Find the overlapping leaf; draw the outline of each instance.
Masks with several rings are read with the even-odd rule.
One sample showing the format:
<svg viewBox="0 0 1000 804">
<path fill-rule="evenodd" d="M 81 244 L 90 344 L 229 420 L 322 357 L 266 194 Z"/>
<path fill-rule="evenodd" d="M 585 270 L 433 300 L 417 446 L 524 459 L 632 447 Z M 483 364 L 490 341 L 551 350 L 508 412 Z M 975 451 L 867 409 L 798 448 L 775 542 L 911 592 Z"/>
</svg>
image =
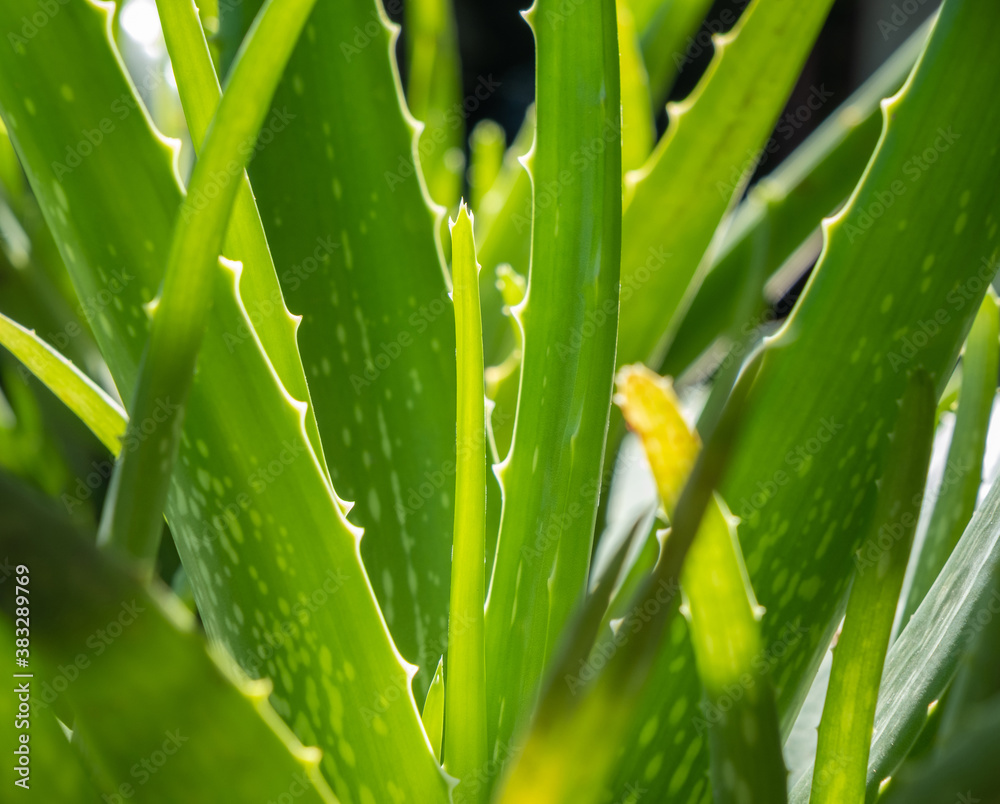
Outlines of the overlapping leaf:
<svg viewBox="0 0 1000 804">
<path fill-rule="evenodd" d="M 347 524 L 305 432 L 303 404 L 288 396 L 257 340 L 250 316 L 269 300 L 238 293 L 238 275 L 227 270 L 218 274 L 215 303 L 188 408 L 180 456 L 166 511 L 210 635 L 222 642 L 251 675 L 274 678 L 272 703 L 304 742 L 324 748 L 323 770 L 342 800 L 385 799 L 401 789 L 430 802 L 445 800 L 447 784 L 429 749 L 409 687 L 409 674 L 389 638 L 360 560 L 357 531 Z M 123 398 L 129 399 L 148 325 L 143 305 L 152 299 L 161 278 L 173 221 L 183 198 L 171 171 L 171 151 L 157 140 L 109 43 L 106 14 L 87 2 L 63 6 L 36 37 L 0 54 L 0 108 L 82 299 L 110 290 L 110 301 L 95 317 L 95 333 Z M 12 28 L 31 3 L 5 4 L 0 15 Z M 264 126 L 271 132 L 298 122 L 278 109 Z M 120 287 L 110 285 L 113 272 L 127 265 L 132 279 Z M 155 420 L 135 423 L 138 432 L 158 426 Z"/>
<path fill-rule="evenodd" d="M 696 288 L 691 285 L 721 219 L 745 186 L 829 9 L 831 0 L 803 4 L 784 0 L 754 0 L 732 32 L 716 40 L 716 56 L 695 92 L 680 105 L 668 108 L 672 124 L 643 168 L 628 175 L 626 186 L 626 209 L 623 221 L 622 282 L 622 310 L 618 348 L 618 365 L 649 360 L 672 330 L 671 320 Z"/>
<path fill-rule="evenodd" d="M 528 15 L 536 37 L 537 105 L 536 142 L 529 162 L 535 193 L 531 259 L 526 296 L 515 312 L 524 331 L 518 408 L 511 450 L 498 472 L 505 495 L 498 544 L 486 609 L 487 690 L 490 755 L 505 749 L 532 709 L 543 671 L 568 617 L 586 589 L 610 401 L 617 326 L 621 195 L 621 120 L 616 16 L 613 0 L 585 4 L 568 10 L 558 3 L 540 0 Z"/>
<path fill-rule="evenodd" d="M 35 801 L 44 801 L 38 791 L 77 779 L 77 784 L 50 801 L 85 801 L 88 786 L 67 740 L 60 752 L 66 764 L 54 769 L 42 753 L 50 746 L 34 740 L 57 729 L 53 708 L 58 705 L 73 713 L 74 738 L 86 754 L 89 771 L 107 802 L 137 797 L 143 802 L 174 802 L 197 791 L 216 800 L 265 800 L 289 794 L 308 804 L 337 804 L 318 768 L 319 751 L 302 747 L 266 701 L 270 683 L 234 678 L 210 655 L 190 613 L 164 590 L 149 591 L 94 547 L 41 501 L 6 479 L 0 479 L 0 501 L 6 514 L 0 530 L 0 550 L 18 557 L 27 569 L 31 619 L 42 627 L 32 628 L 32 648 L 45 660 L 28 683 L 34 705 L 31 734 L 34 760 Z M 4 596 L 4 614 L 13 622 L 14 596 Z M 143 718 L 130 716 L 137 701 L 143 702 Z"/>
<path fill-rule="evenodd" d="M 765 645 L 757 664 L 775 685 L 783 728 L 790 727 L 841 612 L 858 537 L 870 521 L 887 438 L 897 414 L 908 368 L 923 365 L 941 392 L 993 271 L 1000 198 L 985 166 L 993 163 L 992 114 L 968 105 L 948 88 L 958 79 L 970 92 L 994 79 L 983 60 L 1000 25 L 1000 13 L 989 4 L 972 0 L 947 0 L 924 58 L 903 92 L 886 106 L 887 129 L 863 180 L 844 212 L 826 226 L 827 247 L 803 297 L 782 333 L 769 343 L 749 404 L 746 423 L 722 491 L 733 512 L 743 520 L 739 532 L 754 590 L 767 612 L 763 621 Z M 637 726 L 619 774 L 617 790 L 641 777 L 655 794 L 685 802 L 701 784 L 705 745 L 699 732 L 698 689 L 684 634 L 678 635 L 678 650 L 659 662 L 654 692 L 643 707 L 650 714 Z M 920 344 L 910 359 L 903 356 L 905 344 Z"/>
<path fill-rule="evenodd" d="M 415 690 L 421 698 L 445 645 L 455 464 L 455 342 L 453 309 L 435 238 L 435 223 L 414 164 L 414 125 L 402 105 L 391 47 L 396 38 L 386 25 L 379 5 L 365 0 L 318 4 L 275 98 L 274 113 L 292 120 L 254 160 L 250 173 L 271 251 L 278 265 L 282 291 L 291 313 L 303 316 L 298 341 L 334 485 L 341 496 L 355 502 L 350 518 L 367 529 L 361 551 L 383 613 L 403 656 L 420 667 Z M 260 4 L 249 0 L 241 5 L 245 21 Z"/>
</svg>

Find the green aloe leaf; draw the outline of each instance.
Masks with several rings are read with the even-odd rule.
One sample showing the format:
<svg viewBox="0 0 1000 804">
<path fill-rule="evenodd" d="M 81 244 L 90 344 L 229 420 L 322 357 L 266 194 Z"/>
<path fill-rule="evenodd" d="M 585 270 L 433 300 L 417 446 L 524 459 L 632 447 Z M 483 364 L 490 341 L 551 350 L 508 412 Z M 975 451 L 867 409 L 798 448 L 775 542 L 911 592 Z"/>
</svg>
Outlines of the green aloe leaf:
<svg viewBox="0 0 1000 804">
<path fill-rule="evenodd" d="M 964 531 L 973 513 L 981 484 L 987 432 L 997 389 L 997 378 L 1000 371 L 1000 319 L 996 297 L 991 291 L 983 300 L 968 338 L 962 363 L 962 386 L 952 439 L 947 456 L 945 474 L 937 496 L 922 548 L 916 559 L 914 570 L 899 618 L 897 630 L 901 630 L 917 608 Z"/>
<path fill-rule="evenodd" d="M 438 664 L 427 693 L 421 712 L 421 719 L 434 756 L 440 761 L 442 756 L 442 743 L 444 724 L 445 700 L 444 669 L 444 658 L 442 657 Z"/>
<path fill-rule="evenodd" d="M 927 24 L 913 35 L 854 93 L 785 160 L 772 172 L 755 185 L 734 213 L 709 270 L 679 324 L 660 369 L 664 375 L 679 377 L 728 327 L 734 327 L 743 336 L 769 320 L 763 295 L 765 281 L 774 275 L 819 229 L 819 221 L 842 205 L 860 179 L 878 141 L 882 128 L 881 101 L 900 89 L 924 47 L 929 29 Z M 748 272 L 758 231 L 766 226 L 769 232 L 766 264 L 755 289 L 756 301 L 752 313 L 744 318 L 737 314 L 739 296 L 731 291 Z M 728 356 L 737 361 L 742 356 L 736 343 L 731 344 Z M 795 131 L 786 125 L 771 138 L 791 136 Z"/>
<path fill-rule="evenodd" d="M 129 406 L 132 426 L 125 436 L 135 440 L 136 446 L 120 453 L 110 483 L 98 533 L 99 541 L 150 565 L 159 547 L 164 505 L 179 444 L 184 411 L 213 298 L 215 271 L 239 182 L 236 175 L 242 171 L 268 111 L 268 101 L 315 0 L 267 0 L 235 62 L 228 88 L 214 117 L 189 183 L 190 201 L 182 204 L 170 244 L 162 287 L 151 308 L 152 324 Z M 158 426 L 148 433 L 140 428 L 155 415 Z M 169 408 L 162 400 L 173 397 Z"/>
<path fill-rule="evenodd" d="M 80 418 L 114 455 L 119 451 L 127 420 L 125 413 L 104 391 L 68 360 L 33 333 L 0 313 L 0 343 L 16 357 Z"/>
<path fill-rule="evenodd" d="M 502 802 L 559 804 L 600 802 L 632 797 L 637 784 L 646 789 L 651 777 L 632 777 L 619 789 L 608 789 L 612 773 L 631 747 L 624 740 L 633 722 L 643 722 L 641 747 L 647 746 L 656 734 L 656 716 L 649 727 L 648 712 L 640 707 L 656 679 L 651 675 L 657 656 L 668 654 L 673 660 L 685 658 L 678 654 L 686 633 L 679 613 L 681 572 L 705 514 L 715 499 L 714 490 L 722 477 L 740 421 L 743 405 L 757 372 L 756 364 L 749 366 L 733 389 L 732 401 L 696 461 L 676 505 L 669 538 L 665 540 L 659 561 L 643 582 L 612 638 L 597 643 L 587 660 L 576 667 L 557 662 L 521 751 L 504 784 Z M 675 467 L 659 475 L 673 485 L 670 496 L 683 481 L 684 472 Z M 701 778 L 691 798 L 696 799 L 704 790 L 706 779 Z M 694 742 L 696 751 L 703 741 L 700 736 Z M 620 546 L 616 552 L 623 556 L 625 548 Z"/>
<path fill-rule="evenodd" d="M 1000 483 L 995 482 L 936 580 L 913 616 L 889 650 L 880 688 L 868 768 L 867 802 L 875 801 L 882 781 L 896 772 L 925 727 L 932 704 L 941 699 L 962 663 L 962 658 L 972 642 L 979 638 L 987 627 L 994 627 L 1000 604 L 995 582 L 1000 565 Z M 807 803 L 812 772 L 809 768 L 795 785 L 791 798 L 793 804 Z"/>
<path fill-rule="evenodd" d="M 751 686 L 739 700 L 731 701 L 729 691 L 755 673 L 754 660 L 761 650 L 759 617 L 761 613 L 748 582 L 736 534 L 736 520 L 718 494 L 709 504 L 687 558 L 681 580 L 686 596 L 692 642 L 708 705 L 725 713 L 709 725 L 714 800 L 727 803 L 751 800 L 778 802 L 786 800 L 786 777 L 773 690 L 768 682 Z M 666 513 L 673 519 L 682 484 L 700 447 L 700 441 L 680 414 L 678 401 L 669 383 L 641 366 L 623 368 L 618 374 L 618 403 L 630 428 L 640 436 Z"/>
<path fill-rule="evenodd" d="M 953 801 L 967 804 L 997 801 L 1000 796 L 1000 779 L 995 760 L 995 749 L 1000 736 L 1000 699 L 994 699 L 979 710 L 963 732 L 917 769 L 905 769 L 882 800 L 887 804 L 934 804 L 945 801 Z"/>
<path fill-rule="evenodd" d="M 511 450 L 498 471 L 505 499 L 486 611 L 487 690 L 490 754 L 507 745 L 534 705 L 542 675 L 557 638 L 586 588 L 610 403 L 617 323 L 621 193 L 619 72 L 615 4 L 610 0 L 578 6 L 569 13 L 555 1 L 539 0 L 528 16 L 535 34 L 538 83 L 536 141 L 529 163 L 536 193 L 531 260 L 526 296 L 515 312 L 524 332 L 519 400 Z"/>
<path fill-rule="evenodd" d="M 235 268 L 216 272 L 214 303 L 188 405 L 166 513 L 207 630 L 253 676 L 274 679 L 272 703 L 304 742 L 323 748 L 323 772 L 344 801 L 391 799 L 393 791 L 408 790 L 423 801 L 441 802 L 447 799 L 447 781 L 429 749 L 409 684 L 413 672 L 403 663 L 388 634 L 359 555 L 359 530 L 349 525 L 307 436 L 305 403 L 288 395 L 257 338 L 250 316 L 268 299 L 251 296 Z M 131 397 L 149 322 L 144 309 L 160 283 L 174 219 L 184 199 L 173 175 L 170 152 L 153 131 L 110 43 L 108 14 L 89 3 L 72 3 L 61 10 L 37 36 L 17 49 L 0 49 L 0 110 L 81 297 L 89 298 L 108 290 L 114 300 L 95 316 L 95 334 L 123 399 Z M 10 27 L 31 10 L 29 0 L 0 7 L 0 22 Z M 136 279 L 113 293 L 112 272 L 126 265 Z M 297 122 L 278 110 L 267 122 L 271 132 Z M 135 426 L 155 430 L 156 417 Z M 85 64 L 87 82 L 78 80 Z"/>
<path fill-rule="evenodd" d="M 710 44 L 710 30 L 697 33 L 712 4 L 709 0 L 630 0 L 629 4 L 635 12 L 637 29 L 641 32 L 642 53 L 650 79 L 651 92 L 654 104 L 658 106 L 665 101 L 680 69 L 693 58 L 698 58 Z M 722 12 L 720 21 L 733 23 L 736 12 L 729 7 Z"/>
<path fill-rule="evenodd" d="M 747 420 L 721 492 L 741 522 L 739 536 L 754 591 L 766 612 L 762 622 L 764 645 L 752 683 L 765 676 L 774 685 L 783 732 L 787 734 L 839 621 L 860 535 L 870 526 L 889 433 L 894 429 L 908 370 L 923 365 L 941 394 L 996 264 L 994 258 L 1000 199 L 984 165 L 993 163 L 992 118 L 966 105 L 949 89 L 955 79 L 985 89 L 994 76 L 982 64 L 1000 27 L 1000 12 L 977 0 L 947 0 L 923 59 L 901 93 L 885 105 L 886 128 L 871 164 L 845 209 L 825 225 L 826 247 L 803 295 L 783 330 L 766 344 L 761 370 L 749 398 Z M 648 716 L 632 732 L 614 790 L 642 778 L 653 794 L 687 800 L 702 784 L 704 723 L 718 712 L 696 710 L 700 694 L 685 634 L 678 635 L 678 652 L 659 658 L 651 691 L 640 707 Z M 903 346 L 915 338 L 924 345 L 909 364 L 902 356 Z"/>
<path fill-rule="evenodd" d="M 449 637 L 447 654 L 444 765 L 449 774 L 460 780 L 454 795 L 469 802 L 482 801 L 485 791 L 473 777 L 487 764 L 486 666 L 484 627 L 487 480 L 486 419 L 481 318 L 478 290 L 480 269 L 476 259 L 472 219 L 463 203 L 451 227 L 458 372 L 457 427 L 457 454 L 453 564 L 449 613 Z"/>
<path fill-rule="evenodd" d="M 278 272 L 287 308 L 302 318 L 297 338 L 334 486 L 341 497 L 354 501 L 350 521 L 366 528 L 361 553 L 382 612 L 403 657 L 419 666 L 415 687 L 418 698 L 425 693 L 438 658 L 445 652 L 454 505 L 456 379 L 454 313 L 436 239 L 436 225 L 414 159 L 416 129 L 402 102 L 391 47 L 396 38 L 371 0 L 351 0 L 345 4 L 318 3 L 275 96 L 273 113 L 291 121 L 252 162 L 250 175 L 275 264 L 289 267 Z M 249 0 L 242 4 L 244 18 L 260 3 Z M 351 115 L 332 113 L 350 107 Z"/>
<path fill-rule="evenodd" d="M 450 210 L 458 203 L 462 187 L 465 129 L 462 101 L 461 67 L 459 59 L 456 24 L 451 0 L 412 0 L 403 4 L 407 36 L 408 76 L 406 96 L 411 113 L 425 124 L 419 139 L 420 162 L 431 199 Z"/>
<path fill-rule="evenodd" d="M 190 613 L 170 594 L 158 588 L 149 591 L 128 572 L 95 550 L 92 537 L 85 537 L 28 492 L 0 478 L 0 496 L 6 516 L 0 531 L 0 550 L 17 557 L 24 567 L 32 620 L 45 626 L 31 629 L 31 647 L 44 658 L 43 672 L 28 682 L 39 719 L 54 721 L 52 705 L 67 703 L 74 716 L 74 730 L 93 765 L 92 772 L 107 802 L 138 796 L 143 802 L 175 802 L 197 789 L 219 800 L 265 800 L 293 791 L 302 802 L 335 804 L 336 800 L 318 770 L 319 751 L 302 747 L 266 701 L 270 684 L 233 677 L 210 653 Z M 14 597 L 4 596 L 4 615 L 14 621 Z M 144 702 L 141 719 L 128 715 L 137 700 Z M 65 769 L 72 778 L 73 761 Z"/>
<path fill-rule="evenodd" d="M 13 766 L 4 779 L 4 784 L 19 787 L 14 794 L 26 801 L 61 802 L 68 804 L 98 804 L 102 799 L 97 789 L 92 783 L 78 753 L 72 746 L 54 712 L 49 708 L 43 709 L 37 705 L 31 706 L 29 718 L 24 718 L 20 705 L 22 696 L 30 696 L 32 687 L 40 682 L 15 676 L 12 680 L 13 688 L 0 702 L 0 714 L 13 730 L 10 748 Z M 0 619 L 0 631 L 6 645 L 15 645 L 16 631 L 13 623 L 5 617 Z M 32 661 L 31 674 L 40 679 L 48 674 L 43 671 L 43 664 L 36 655 Z M 8 562 L 4 569 L 14 573 L 17 567 Z M 22 770 L 21 757 L 30 765 Z"/>
<path fill-rule="evenodd" d="M 857 574 L 853 578 L 844 623 L 834 651 L 832 668 L 820 726 L 810 802 L 817 804 L 832 802 L 864 803 L 867 764 L 880 681 L 917 521 L 933 442 L 936 396 L 928 376 L 921 370 L 911 376 L 902 403 L 868 539 L 881 545 L 879 539 L 888 536 L 889 546 L 870 561 L 859 562 Z"/>
<path fill-rule="evenodd" d="M 716 56 L 695 92 L 680 105 L 669 107 L 671 125 L 644 166 L 627 177 L 622 243 L 622 311 L 618 347 L 618 365 L 649 360 L 664 340 L 664 329 L 680 309 L 720 220 L 744 186 L 792 88 L 829 9 L 831 0 L 803 4 L 788 0 L 754 0 L 733 31 L 716 41 Z"/>
<path fill-rule="evenodd" d="M 298 320 L 289 314 L 285 306 L 261 220 L 248 179 L 242 171 L 227 231 L 224 252 L 229 259 L 239 261 L 243 266 L 243 294 L 255 302 L 253 321 L 254 332 L 284 386 L 295 399 L 309 401 L 309 392 L 295 340 Z M 188 127 L 195 148 L 200 152 L 218 106 L 222 93 L 196 7 L 187 0 L 160 0 L 158 9 Z M 313 408 L 310 404 L 306 422 L 311 445 L 325 468 L 325 460 Z M 227 343 L 234 348 L 251 336 L 250 331 L 227 335 Z M 270 129 L 264 137 L 274 136 Z"/>
<path fill-rule="evenodd" d="M 618 39 L 619 43 L 622 109 L 622 169 L 626 172 L 641 166 L 651 152 L 655 139 L 655 129 L 649 92 L 648 79 L 639 49 L 634 22 L 625 0 L 617 0 Z"/>
</svg>

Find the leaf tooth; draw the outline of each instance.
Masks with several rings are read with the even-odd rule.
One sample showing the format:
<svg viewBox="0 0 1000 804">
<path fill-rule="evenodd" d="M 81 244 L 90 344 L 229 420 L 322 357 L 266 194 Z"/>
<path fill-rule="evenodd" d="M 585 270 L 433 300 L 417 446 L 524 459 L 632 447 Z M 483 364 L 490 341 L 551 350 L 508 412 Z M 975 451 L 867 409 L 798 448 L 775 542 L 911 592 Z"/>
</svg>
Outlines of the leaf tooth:
<svg viewBox="0 0 1000 804">
<path fill-rule="evenodd" d="M 219 264 L 222 269 L 232 275 L 237 289 L 238 284 L 244 268 L 243 263 L 238 260 L 233 260 L 220 255 L 219 260 Z"/>
<path fill-rule="evenodd" d="M 532 182 L 534 176 L 533 169 L 536 150 L 537 138 L 534 137 L 531 145 L 526 152 L 517 158 L 517 160 L 522 167 L 527 171 L 532 178 Z"/>
<path fill-rule="evenodd" d="M 354 538 L 359 549 L 360 545 L 365 533 L 364 529 L 360 527 L 351 525 L 348 530 Z M 352 508 L 354 504 L 352 501 L 350 504 Z"/>
<path fill-rule="evenodd" d="M 441 224 L 447 213 L 446 208 L 436 203 L 430 194 L 421 165 L 419 146 L 420 137 L 425 127 L 424 123 L 415 118 L 409 108 L 401 82 L 396 54 L 398 41 L 402 27 L 389 18 L 382 3 L 376 3 L 377 11 L 381 22 L 389 34 L 388 58 L 392 67 L 393 82 L 396 90 L 398 103 L 405 124 L 410 132 L 411 155 L 414 165 L 414 169 L 425 205 L 430 211 L 434 220 L 434 239 L 442 269 L 446 268 L 443 248 L 440 238 Z M 445 269 L 445 277 L 450 276 Z"/>
<path fill-rule="evenodd" d="M 181 158 L 183 143 L 181 139 L 168 136 L 158 129 L 141 102 L 140 107 L 150 126 L 157 144 L 165 151 L 170 162 L 173 175 L 179 187 L 185 187 L 181 165 Z"/>
<path fill-rule="evenodd" d="M 240 685 L 243 692 L 247 697 L 256 702 L 266 702 L 273 691 L 274 685 L 271 679 L 266 677 L 259 679 L 250 679 L 246 678 L 241 681 Z"/>
<path fill-rule="evenodd" d="M 314 746 L 308 746 L 301 744 L 291 745 L 291 751 L 296 758 L 304 765 L 310 768 L 318 769 L 324 752 L 319 748 Z"/>
<path fill-rule="evenodd" d="M 142 308 L 151 322 L 154 318 L 159 305 L 160 299 L 159 293 L 150 300 L 150 301 L 143 304 Z"/>
</svg>

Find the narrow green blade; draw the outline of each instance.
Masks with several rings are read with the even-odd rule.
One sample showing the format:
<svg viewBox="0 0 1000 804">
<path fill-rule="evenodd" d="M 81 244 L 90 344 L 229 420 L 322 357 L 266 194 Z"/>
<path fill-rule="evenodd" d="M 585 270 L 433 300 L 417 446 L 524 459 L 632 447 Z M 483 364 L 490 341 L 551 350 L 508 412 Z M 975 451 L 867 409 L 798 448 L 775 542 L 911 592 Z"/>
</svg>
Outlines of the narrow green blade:
<svg viewBox="0 0 1000 804">
<path fill-rule="evenodd" d="M 408 61 L 407 101 L 413 115 L 424 123 L 418 146 L 421 165 L 431 199 L 449 210 L 457 205 L 461 194 L 464 164 L 465 114 L 462 103 L 461 65 L 459 59 L 456 24 L 451 0 L 412 0 L 403 4 Z"/>
<path fill-rule="evenodd" d="M 754 0 L 732 32 L 717 40 L 715 59 L 693 94 L 678 106 L 667 107 L 672 116 L 670 126 L 644 167 L 628 176 L 622 240 L 622 310 L 618 348 L 618 365 L 645 361 L 655 355 L 677 310 L 683 309 L 696 286 L 689 290 L 720 221 L 745 185 L 789 95 L 831 5 L 831 0 L 802 3 L 791 0 Z"/>
<path fill-rule="evenodd" d="M 486 660 L 484 633 L 486 519 L 487 485 L 486 419 L 481 317 L 478 291 L 480 267 L 476 261 L 472 219 L 463 203 L 455 221 L 451 224 L 458 375 L 457 459 L 455 497 L 455 520 L 447 653 L 444 766 L 449 774 L 461 780 L 453 795 L 470 802 L 485 801 L 486 790 L 475 777 L 487 765 Z"/>
<path fill-rule="evenodd" d="M 164 506 L 179 445 L 184 413 L 213 298 L 215 267 L 224 241 L 233 202 L 240 184 L 235 177 L 243 171 L 264 121 L 270 97 L 315 0 L 267 0 L 237 58 L 230 81 L 212 123 L 190 180 L 189 195 L 179 210 L 169 249 L 162 287 L 150 309 L 152 324 L 128 407 L 131 415 L 127 436 L 135 446 L 121 452 L 112 475 L 98 533 L 98 542 L 119 550 L 145 564 L 149 573 L 159 546 Z M 159 425 L 148 432 L 143 427 L 152 419 Z M 169 406 L 163 405 L 166 398 L 174 399 Z"/>
<path fill-rule="evenodd" d="M 833 654 L 833 662 L 819 732 L 810 804 L 864 804 L 867 766 L 877 698 L 894 619 L 922 499 L 933 441 L 936 395 L 928 376 L 922 370 L 912 374 L 903 399 L 872 524 L 858 557 L 875 552 L 871 560 L 860 561 L 851 586 L 844 623 Z"/>
<path fill-rule="evenodd" d="M 530 160 L 536 202 L 527 293 L 516 313 L 524 332 L 519 400 L 512 447 L 499 472 L 504 498 L 498 545 L 486 610 L 487 681 L 491 756 L 509 741 L 533 708 L 542 674 L 563 626 L 586 588 L 611 395 L 618 307 L 621 183 L 619 72 L 614 0 L 583 4 L 567 15 L 556 0 L 539 0 L 528 15 L 536 36 L 537 108 L 536 142 Z"/>
<path fill-rule="evenodd" d="M 118 454 L 127 419 L 125 413 L 111 398 L 79 369 L 36 335 L 0 313 L 0 343 L 17 358 L 62 401 L 76 414 L 113 454 Z"/>
<path fill-rule="evenodd" d="M 737 521 L 717 494 L 708 507 L 685 563 L 681 583 L 686 596 L 691 638 L 706 699 L 704 707 L 719 716 L 710 718 L 708 728 L 714 796 L 717 802 L 729 804 L 750 800 L 780 803 L 786 799 L 786 771 L 783 759 L 773 690 L 767 681 L 748 687 L 737 699 L 733 695 L 755 671 L 755 662 L 761 651 L 760 622 L 761 613 L 748 582 L 736 535 Z M 664 380 L 641 366 L 623 368 L 618 374 L 618 403 L 630 428 L 640 436 L 655 477 L 664 509 L 672 519 L 682 483 L 687 479 L 693 453 L 701 447 L 698 438 L 680 415 L 678 401 Z"/>
<path fill-rule="evenodd" d="M 244 295 L 253 301 L 253 333 L 248 329 L 226 334 L 227 345 L 234 349 L 256 335 L 281 382 L 295 399 L 310 402 L 306 422 L 311 445 L 325 468 L 323 450 L 304 372 L 296 343 L 297 320 L 285 307 L 275 268 L 250 184 L 245 172 L 241 171 L 223 252 L 229 259 L 240 262 L 244 268 L 242 278 Z M 187 0 L 160 0 L 158 10 L 188 128 L 195 148 L 200 151 L 219 104 L 221 90 L 197 8 Z M 264 140 L 274 136 L 274 129 L 285 124 L 271 119 Z M 330 247 L 321 243 L 312 254 L 319 260 Z"/>
<path fill-rule="evenodd" d="M 1000 319 L 996 297 L 991 291 L 983 300 L 969 335 L 962 364 L 962 386 L 952 439 L 948 450 L 945 473 L 934 507 L 921 552 L 916 558 L 915 570 L 905 597 L 897 628 L 901 630 L 917 608 L 961 536 L 973 513 L 982 479 L 983 462 L 986 446 L 986 437 L 997 389 L 997 378 L 1000 371 Z"/>
</svg>

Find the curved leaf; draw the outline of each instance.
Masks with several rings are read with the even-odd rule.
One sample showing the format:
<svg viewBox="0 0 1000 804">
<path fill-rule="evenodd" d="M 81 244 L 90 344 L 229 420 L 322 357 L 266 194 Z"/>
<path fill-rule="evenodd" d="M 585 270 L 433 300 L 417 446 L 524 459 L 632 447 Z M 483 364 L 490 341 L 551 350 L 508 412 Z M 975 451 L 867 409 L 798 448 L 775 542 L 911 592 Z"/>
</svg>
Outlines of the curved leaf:
<svg viewBox="0 0 1000 804">
<path fill-rule="evenodd" d="M 296 798 L 310 804 L 337 803 L 318 770 L 319 751 L 303 747 L 266 702 L 270 684 L 233 677 L 211 656 L 191 614 L 173 596 L 160 589 L 148 590 L 118 564 L 94 550 L 92 537 L 84 538 L 31 494 L 0 477 L 0 502 L 6 515 L 0 526 L 0 550 L 27 566 L 31 618 L 45 627 L 32 629 L 32 647 L 45 658 L 45 668 L 59 668 L 28 681 L 39 719 L 52 718 L 52 704 L 68 699 L 76 734 L 90 756 L 106 802 L 138 796 L 142 802 L 265 800 L 296 790 Z M 14 597 L 4 595 L 3 613 L 13 621 Z"/>
<path fill-rule="evenodd" d="M 535 195 L 531 261 L 525 298 L 515 312 L 523 330 L 520 390 L 512 447 L 498 471 L 504 497 L 498 544 L 486 609 L 486 635 L 490 754 L 507 745 L 532 709 L 544 669 L 566 621 L 586 588 L 610 403 L 618 304 L 621 193 L 619 71 L 614 0 L 586 3 L 569 11 L 554 0 L 538 0 L 528 17 L 536 36 L 537 83 L 536 142 L 529 160 Z"/>
<path fill-rule="evenodd" d="M 113 454 L 118 454 L 127 421 L 126 414 L 104 391 L 68 360 L 36 335 L 0 313 L 0 343 L 16 357 L 68 407 L 76 414 Z"/>
<path fill-rule="evenodd" d="M 254 160 L 249 172 L 271 250 L 278 265 L 282 291 L 289 310 L 303 317 L 297 337 L 334 487 L 343 498 L 354 501 L 350 520 L 366 529 L 361 552 L 382 611 L 402 655 L 419 667 L 415 688 L 418 697 L 425 692 L 439 657 L 445 652 L 454 505 L 456 376 L 454 312 L 435 234 L 436 222 L 424 192 L 421 172 L 416 166 L 416 125 L 403 105 L 392 53 L 396 37 L 378 4 L 367 0 L 317 4 L 274 99 L 274 113 L 293 119 Z M 244 16 L 260 5 L 258 0 L 242 3 Z"/>
</svg>

